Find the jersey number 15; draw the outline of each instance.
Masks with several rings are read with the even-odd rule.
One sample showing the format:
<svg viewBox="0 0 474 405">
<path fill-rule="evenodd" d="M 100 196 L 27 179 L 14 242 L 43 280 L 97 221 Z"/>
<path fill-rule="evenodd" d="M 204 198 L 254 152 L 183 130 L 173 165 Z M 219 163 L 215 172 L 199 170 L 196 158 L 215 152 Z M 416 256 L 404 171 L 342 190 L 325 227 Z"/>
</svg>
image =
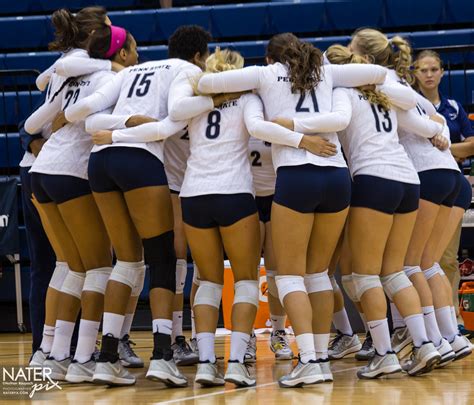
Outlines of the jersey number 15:
<svg viewBox="0 0 474 405">
<path fill-rule="evenodd" d="M 154 76 L 154 72 L 152 73 L 146 73 L 142 75 L 141 73 L 136 75 L 133 81 L 127 96 L 127 98 L 131 98 L 134 94 L 138 97 L 142 97 L 146 95 L 150 89 L 151 83 L 151 77 Z"/>
</svg>

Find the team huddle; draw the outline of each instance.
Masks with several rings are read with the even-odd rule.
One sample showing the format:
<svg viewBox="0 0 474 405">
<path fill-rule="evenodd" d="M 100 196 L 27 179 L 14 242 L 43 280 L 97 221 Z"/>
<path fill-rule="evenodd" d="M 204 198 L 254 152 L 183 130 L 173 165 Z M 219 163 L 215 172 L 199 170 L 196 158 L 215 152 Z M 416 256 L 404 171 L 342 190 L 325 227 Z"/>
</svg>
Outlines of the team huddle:
<svg viewBox="0 0 474 405">
<path fill-rule="evenodd" d="M 65 51 L 52 67 L 38 77 L 37 86 L 46 91 L 46 102 L 25 121 L 24 128 L 30 135 L 48 138 L 37 156 L 29 155 L 33 200 L 58 261 L 48 289 L 43 337 L 40 348 L 33 354 L 30 365 L 51 368 L 53 378 L 74 383 L 90 382 L 112 385 L 135 385 L 136 379 L 125 367 L 143 367 L 143 363 L 122 340 L 129 334 L 138 298 L 144 286 L 145 263 L 150 271 L 150 300 L 154 349 L 146 377 L 177 388 L 189 385 L 178 367 L 197 363 L 195 382 L 203 386 L 218 386 L 230 382 L 243 387 L 257 384 L 248 364 L 257 360 L 253 325 L 259 301 L 258 268 L 262 254 L 265 260 L 272 328 L 270 347 L 278 361 L 294 359 L 285 331 L 287 315 L 295 335 L 299 360 L 291 372 L 278 380 L 281 387 L 295 387 L 333 381 L 330 361 L 352 353 L 369 364 L 357 371 L 358 378 L 376 378 L 403 371 L 410 376 L 422 375 L 471 354 L 471 343 L 458 333 L 450 283 L 438 263 L 471 199 L 471 188 L 450 152 L 449 129 L 433 105 L 413 89 L 411 47 L 399 36 L 390 39 L 375 29 L 356 30 L 349 46 L 333 45 L 324 53 L 290 33 L 274 35 L 267 44 L 266 66 L 244 67 L 244 58 L 238 52 L 218 48 L 209 56 L 210 34 L 198 26 L 181 26 L 169 39 L 169 59 L 138 64 L 137 45 L 131 33 L 112 24 L 102 8 L 85 8 L 75 16 L 83 22 L 70 34 L 63 23 L 73 15 L 61 9 L 52 16 L 56 27 L 56 49 Z M 218 368 L 214 344 L 224 279 L 224 253 L 230 261 L 235 281 L 230 352 L 225 374 Z M 188 245 L 195 264 L 191 299 L 193 332 L 189 346 L 182 333 L 183 290 L 186 277 Z M 363 346 L 350 326 L 341 290 L 334 277 L 337 266 L 341 271 L 344 290 L 357 307 L 368 334 Z M 71 341 L 78 312 L 82 311 L 76 350 L 71 359 Z M 396 354 L 409 343 L 414 344 L 410 358 L 401 364 Z M 391 337 L 387 316 L 386 296 L 390 299 L 395 331 Z M 102 339 L 99 355 L 93 355 L 101 321 Z M 330 343 L 331 322 L 339 332 Z"/>
</svg>

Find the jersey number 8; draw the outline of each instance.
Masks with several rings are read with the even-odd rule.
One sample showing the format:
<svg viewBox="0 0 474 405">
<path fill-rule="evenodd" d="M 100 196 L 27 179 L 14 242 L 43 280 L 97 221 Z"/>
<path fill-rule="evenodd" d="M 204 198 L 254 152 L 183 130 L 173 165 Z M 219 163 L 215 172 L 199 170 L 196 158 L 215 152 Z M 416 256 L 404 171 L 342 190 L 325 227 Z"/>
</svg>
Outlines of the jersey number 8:
<svg viewBox="0 0 474 405">
<path fill-rule="evenodd" d="M 209 139 L 215 139 L 219 136 L 220 132 L 220 127 L 221 115 L 220 111 L 216 110 L 209 112 L 208 119 L 208 125 L 206 129 L 206 137 Z"/>
</svg>

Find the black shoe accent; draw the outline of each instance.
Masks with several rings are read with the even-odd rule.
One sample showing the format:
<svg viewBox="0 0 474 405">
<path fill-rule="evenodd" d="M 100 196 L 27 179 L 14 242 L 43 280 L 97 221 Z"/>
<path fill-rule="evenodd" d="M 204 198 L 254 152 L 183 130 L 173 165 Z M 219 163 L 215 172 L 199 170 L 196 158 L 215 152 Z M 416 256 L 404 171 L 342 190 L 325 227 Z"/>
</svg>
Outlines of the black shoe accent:
<svg viewBox="0 0 474 405">
<path fill-rule="evenodd" d="M 101 349 L 97 362 L 107 362 L 114 363 L 119 360 L 118 349 L 119 339 L 114 337 L 109 332 L 109 334 L 102 336 Z"/>
<path fill-rule="evenodd" d="M 166 361 L 173 359 L 173 352 L 171 348 L 171 336 L 157 332 L 153 334 L 154 342 L 154 346 L 152 360 L 158 360 L 163 359 Z"/>
</svg>

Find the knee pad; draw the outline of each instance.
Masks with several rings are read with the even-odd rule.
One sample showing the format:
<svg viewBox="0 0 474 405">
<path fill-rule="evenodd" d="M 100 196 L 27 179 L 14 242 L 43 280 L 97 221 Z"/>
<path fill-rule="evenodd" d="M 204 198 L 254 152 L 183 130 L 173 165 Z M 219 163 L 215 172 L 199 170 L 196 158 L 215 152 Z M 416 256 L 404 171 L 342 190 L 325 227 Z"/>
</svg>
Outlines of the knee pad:
<svg viewBox="0 0 474 405">
<path fill-rule="evenodd" d="M 193 283 L 198 286 L 200 285 L 199 275 L 199 271 L 198 267 L 194 262 L 193 264 Z"/>
<path fill-rule="evenodd" d="M 81 299 L 82 292 L 86 274 L 82 273 L 76 272 L 69 270 L 66 276 L 62 286 L 61 291 L 62 292 L 75 297 Z"/>
<path fill-rule="evenodd" d="M 358 301 L 359 301 L 364 293 L 368 290 L 374 288 L 383 288 L 380 279 L 379 275 L 363 275 L 355 273 L 352 273 L 352 278 L 354 286 L 354 291 Z"/>
<path fill-rule="evenodd" d="M 235 283 L 234 288 L 234 299 L 233 304 L 244 303 L 252 304 L 258 308 L 259 300 L 259 290 L 258 281 L 254 280 L 242 280 Z"/>
<path fill-rule="evenodd" d="M 437 273 L 441 276 L 446 276 L 443 269 L 442 268 L 438 262 L 435 262 L 434 265 L 437 269 Z"/>
<path fill-rule="evenodd" d="M 293 276 L 287 275 L 285 276 L 276 276 L 275 279 L 278 291 L 278 295 L 282 306 L 285 296 L 293 292 L 301 291 L 302 292 L 307 293 L 303 276 Z"/>
<path fill-rule="evenodd" d="M 183 294 L 184 290 L 187 272 L 187 261 L 183 259 L 177 259 L 176 266 L 176 294 Z"/>
<path fill-rule="evenodd" d="M 176 256 L 174 246 L 174 231 L 168 231 L 158 236 L 148 239 L 143 239 L 142 241 L 144 249 L 145 263 L 149 266 L 150 272 L 150 289 L 159 288 L 167 289 L 174 293 L 176 292 Z"/>
<path fill-rule="evenodd" d="M 266 270 L 266 274 L 268 293 L 271 295 L 276 298 L 278 298 L 278 291 L 277 286 L 275 280 L 276 272 L 272 270 Z"/>
<path fill-rule="evenodd" d="M 126 262 L 118 260 L 113 268 L 111 275 L 110 274 L 109 280 L 115 281 L 128 286 L 132 289 L 138 284 L 140 275 L 140 268 L 143 267 L 143 262 Z"/>
<path fill-rule="evenodd" d="M 352 274 L 348 275 L 343 275 L 341 278 L 343 287 L 348 297 L 354 302 L 359 302 L 359 299 L 356 294 L 355 290 L 355 286 L 354 286 Z"/>
<path fill-rule="evenodd" d="M 427 280 L 431 279 L 431 278 L 440 273 L 439 272 L 438 267 L 434 264 L 433 266 L 426 270 L 423 270 L 423 273 L 426 279 Z"/>
<path fill-rule="evenodd" d="M 201 280 L 197 291 L 195 296 L 194 303 L 193 307 L 200 305 L 207 305 L 212 306 L 218 309 L 220 308 L 220 301 L 221 303 L 223 285 L 217 284 L 209 281 Z"/>
<path fill-rule="evenodd" d="M 84 282 L 83 291 L 87 291 L 96 292 L 104 295 L 109 278 L 112 271 L 112 267 L 106 267 L 104 268 L 89 270 L 86 273 L 85 281 Z"/>
<path fill-rule="evenodd" d="M 49 283 L 49 287 L 54 289 L 57 291 L 61 291 L 62 286 L 67 275 L 69 271 L 69 268 L 66 262 L 56 262 L 56 266 L 50 281 Z"/>
<path fill-rule="evenodd" d="M 399 272 L 386 276 L 380 278 L 385 292 L 389 299 L 393 302 L 393 297 L 400 291 L 407 288 L 412 286 L 411 282 L 403 270 Z"/>
<path fill-rule="evenodd" d="M 333 291 L 336 292 L 340 290 L 340 288 L 336 280 L 334 275 L 329 276 L 329 278 Z"/>
<path fill-rule="evenodd" d="M 328 270 L 320 273 L 308 274 L 304 275 L 304 281 L 307 293 L 309 294 L 314 293 L 325 291 L 332 291 L 333 289 L 330 279 L 328 275 Z"/>
<path fill-rule="evenodd" d="M 420 267 L 421 266 L 404 266 L 403 270 L 407 276 L 408 277 L 410 277 L 417 273 L 421 273 L 422 271 Z"/>
<path fill-rule="evenodd" d="M 137 274 L 136 277 L 136 282 L 131 291 L 131 297 L 136 297 L 140 296 L 144 286 L 146 267 L 143 261 L 139 263 L 141 264 L 139 265 L 141 266 L 136 269 Z"/>
</svg>

